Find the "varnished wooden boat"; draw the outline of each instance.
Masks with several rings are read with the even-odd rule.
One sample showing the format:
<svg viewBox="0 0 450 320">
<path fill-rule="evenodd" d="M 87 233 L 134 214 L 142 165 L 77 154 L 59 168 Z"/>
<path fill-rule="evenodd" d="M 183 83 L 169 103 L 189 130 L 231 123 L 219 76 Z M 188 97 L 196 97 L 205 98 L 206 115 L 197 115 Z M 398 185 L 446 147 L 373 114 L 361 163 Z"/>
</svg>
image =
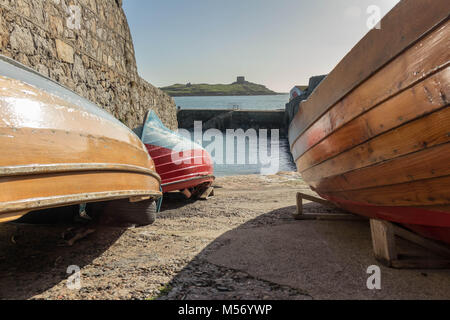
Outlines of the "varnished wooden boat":
<svg viewBox="0 0 450 320">
<path fill-rule="evenodd" d="M 141 141 L 134 133 L 112 116 L 85 99 L 52 81 L 5 57 L 0 58 L 0 222 L 15 220 L 30 211 L 77 204 L 130 198 L 134 201 L 145 199 L 149 201 L 160 197 L 160 177 L 155 171 L 154 164 Z"/>
<path fill-rule="evenodd" d="M 154 112 L 150 111 L 146 118 L 142 134 L 142 140 L 147 148 L 150 155 L 155 163 L 157 173 L 161 176 L 162 182 L 162 189 L 164 193 L 174 191 L 181 191 L 188 189 L 189 193 L 198 194 L 210 187 L 215 179 L 213 174 L 214 170 L 213 162 L 208 152 L 200 145 L 172 131 L 165 126 Z"/>
<path fill-rule="evenodd" d="M 345 209 L 358 214 L 399 223 L 429 238 L 450 243 L 450 110 L 449 106 L 450 86 L 450 29 L 449 16 L 450 6 L 447 0 L 402 0 L 381 22 L 381 30 L 371 30 L 337 66 L 308 99 L 300 104 L 299 111 L 290 125 L 289 136 L 292 152 L 298 168 L 304 179 L 318 194 Z"/>
</svg>

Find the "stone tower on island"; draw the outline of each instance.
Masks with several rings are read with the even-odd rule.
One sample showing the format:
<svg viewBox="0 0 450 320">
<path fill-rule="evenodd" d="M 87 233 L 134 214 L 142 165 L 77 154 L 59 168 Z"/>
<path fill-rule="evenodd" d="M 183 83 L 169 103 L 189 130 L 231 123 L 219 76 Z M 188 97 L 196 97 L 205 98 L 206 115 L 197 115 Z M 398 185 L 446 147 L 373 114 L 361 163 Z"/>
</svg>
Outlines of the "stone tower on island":
<svg viewBox="0 0 450 320">
<path fill-rule="evenodd" d="M 246 81 L 245 82 L 245 77 L 243 76 L 238 76 L 237 79 L 236 83 L 240 84 L 244 84 Z"/>
</svg>

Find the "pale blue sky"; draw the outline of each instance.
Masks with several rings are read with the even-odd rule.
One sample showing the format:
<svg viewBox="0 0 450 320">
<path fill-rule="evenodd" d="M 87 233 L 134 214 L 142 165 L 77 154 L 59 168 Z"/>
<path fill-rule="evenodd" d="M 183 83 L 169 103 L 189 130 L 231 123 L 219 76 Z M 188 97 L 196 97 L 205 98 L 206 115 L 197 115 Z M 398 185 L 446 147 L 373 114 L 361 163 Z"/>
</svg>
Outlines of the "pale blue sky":
<svg viewBox="0 0 450 320">
<path fill-rule="evenodd" d="M 399 0 L 215 0 L 124 0 L 123 5 L 131 30 L 134 42 L 139 73 L 146 80 L 159 87 L 176 83 L 232 83 L 238 75 L 244 75 L 250 81 L 263 84 L 276 91 L 287 92 L 293 85 L 306 84 L 309 77 L 313 75 L 328 73 L 368 31 L 366 24 L 369 15 L 365 12 L 370 5 L 376 5 L 380 7 L 382 15 L 386 14 Z"/>
</svg>

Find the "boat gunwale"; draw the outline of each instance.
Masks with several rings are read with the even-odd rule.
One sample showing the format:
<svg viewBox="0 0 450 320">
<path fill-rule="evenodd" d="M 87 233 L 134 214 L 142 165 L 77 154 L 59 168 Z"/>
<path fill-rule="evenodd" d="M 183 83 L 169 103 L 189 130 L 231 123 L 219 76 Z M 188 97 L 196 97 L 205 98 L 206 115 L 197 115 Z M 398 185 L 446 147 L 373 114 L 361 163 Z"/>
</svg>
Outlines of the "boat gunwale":
<svg viewBox="0 0 450 320">
<path fill-rule="evenodd" d="M 57 207 L 63 207 L 81 203 L 100 202 L 124 199 L 132 197 L 146 197 L 150 196 L 155 200 L 161 197 L 162 195 L 161 191 L 139 190 L 122 190 L 118 191 L 110 191 L 87 193 L 74 194 L 57 196 L 53 196 L 38 198 L 30 198 L 21 200 L 0 202 L 0 217 L 4 214 L 8 214 L 16 212 L 26 212 Z"/>
<path fill-rule="evenodd" d="M 161 184 L 161 178 L 159 174 L 153 170 L 137 166 L 125 164 L 105 163 L 68 163 L 66 164 L 38 164 L 15 166 L 8 166 L 0 167 L 0 177 L 35 175 L 45 174 L 60 173 L 87 172 L 92 171 L 111 171 L 135 173 L 140 173 L 149 175 L 157 179 Z"/>
<path fill-rule="evenodd" d="M 338 103 L 348 96 L 369 79 L 385 67 L 419 42 L 424 38 L 435 31 L 447 22 L 450 18 L 450 14 L 447 14 L 447 16 L 436 23 L 425 31 L 419 36 L 406 45 L 396 54 L 389 58 L 383 63 L 376 67 L 364 78 L 359 80 L 356 84 L 352 85 L 349 89 L 338 98 L 334 100 L 328 106 L 321 114 L 315 115 L 303 129 L 299 130 L 297 135 L 292 143 L 290 143 L 291 152 L 294 145 L 305 132 L 310 128 Z M 370 32 L 359 41 L 331 72 L 315 89 L 308 100 L 304 100 L 299 103 L 301 109 L 303 103 L 307 101 L 311 101 L 314 96 L 314 92 L 326 83 L 328 76 L 331 75 L 342 62 L 347 60 L 349 56 L 354 50 L 362 45 L 370 33 Z M 289 125 L 288 131 L 290 132 L 299 113 L 298 112 Z M 380 102 L 381 103 L 393 97 L 392 96 Z M 443 65 L 441 68 L 445 68 Z"/>
<path fill-rule="evenodd" d="M 160 185 L 163 187 L 165 187 L 181 183 L 198 180 L 207 179 L 212 179 L 213 181 L 217 178 L 213 175 L 201 175 L 203 176 L 199 176 L 177 181 L 171 182 L 164 184 Z"/>
</svg>

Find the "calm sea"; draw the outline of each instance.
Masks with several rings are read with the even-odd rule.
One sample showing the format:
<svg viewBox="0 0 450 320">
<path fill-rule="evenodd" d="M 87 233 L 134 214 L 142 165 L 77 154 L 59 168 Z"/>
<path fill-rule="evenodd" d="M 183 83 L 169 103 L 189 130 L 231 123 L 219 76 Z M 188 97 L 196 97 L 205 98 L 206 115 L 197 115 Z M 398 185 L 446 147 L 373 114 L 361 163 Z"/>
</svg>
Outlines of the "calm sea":
<svg viewBox="0 0 450 320">
<path fill-rule="evenodd" d="M 249 154 L 259 154 L 259 146 L 256 144 L 252 144 L 247 141 L 246 146 L 246 164 L 215 164 L 214 168 L 214 172 L 217 177 L 228 176 L 258 174 L 275 174 L 281 171 L 296 171 L 296 167 L 292 158 L 287 138 L 281 138 L 278 145 L 279 150 L 276 160 L 274 154 L 270 154 L 271 146 L 270 139 L 267 144 L 267 155 L 269 155 L 271 165 L 263 165 L 258 157 L 258 164 L 249 164 Z M 238 163 L 237 159 L 238 155 L 236 154 L 235 158 L 235 163 Z M 236 148 L 237 141 L 235 145 Z"/>
<path fill-rule="evenodd" d="M 193 97 L 174 97 L 176 105 L 183 109 L 233 109 L 238 108 L 242 110 L 271 110 L 284 109 L 289 99 L 289 94 L 284 95 L 264 96 L 229 96 Z M 219 177 L 221 176 L 259 174 L 265 166 L 258 160 L 258 164 L 215 164 L 215 175 Z M 289 151 L 289 144 L 286 137 L 281 137 L 278 145 L 279 151 L 277 155 L 270 155 L 271 159 L 273 163 L 278 163 L 278 171 L 296 171 L 296 167 Z M 259 149 L 257 144 L 252 144 L 247 141 L 245 153 L 247 158 L 249 154 L 257 154 Z M 271 148 L 268 141 L 268 151 Z M 205 148 L 208 143 L 204 143 Z M 226 147 L 223 152 L 226 153 Z"/>
<path fill-rule="evenodd" d="M 174 97 L 176 105 L 184 109 L 199 109 L 203 108 L 208 109 L 231 109 L 238 108 L 242 110 L 270 110 L 285 109 L 285 105 L 289 100 L 289 94 L 282 94 L 284 95 L 262 96 L 222 96 L 200 97 Z"/>
</svg>

